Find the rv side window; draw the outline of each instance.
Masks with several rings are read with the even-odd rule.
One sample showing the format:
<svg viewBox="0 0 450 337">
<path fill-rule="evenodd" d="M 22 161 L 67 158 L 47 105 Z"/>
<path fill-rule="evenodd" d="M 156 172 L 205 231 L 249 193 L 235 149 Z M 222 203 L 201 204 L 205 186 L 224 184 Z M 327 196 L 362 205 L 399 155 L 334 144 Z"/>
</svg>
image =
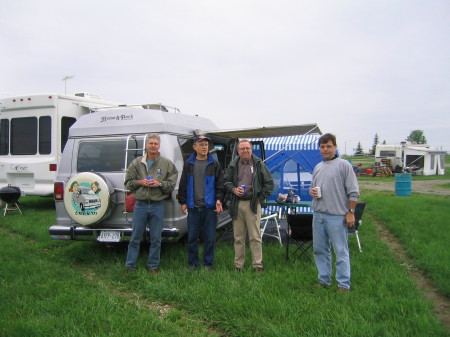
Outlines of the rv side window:
<svg viewBox="0 0 450 337">
<path fill-rule="evenodd" d="M 380 157 L 396 157 L 396 152 L 394 151 L 380 151 Z"/>
<path fill-rule="evenodd" d="M 84 172 L 89 171 L 98 172 L 110 172 L 123 171 L 125 164 L 125 148 L 126 140 L 114 140 L 112 141 L 84 141 L 79 144 L 77 163 L 77 172 Z"/>
<path fill-rule="evenodd" d="M 9 120 L 7 119 L 2 119 L 0 122 L 0 155 L 8 155 L 9 151 Z"/>
<path fill-rule="evenodd" d="M 63 151 L 68 139 L 69 129 L 74 123 L 75 123 L 76 119 L 72 117 L 62 117 L 61 120 L 61 152 Z"/>
<path fill-rule="evenodd" d="M 49 116 L 44 116 L 39 118 L 39 154 L 50 154 L 51 152 L 51 117 Z"/>
<path fill-rule="evenodd" d="M 33 155 L 37 154 L 37 139 L 38 133 L 37 131 L 38 121 L 36 117 L 26 117 L 24 118 L 15 118 L 11 119 L 11 148 L 10 150 L 12 155 Z"/>
</svg>

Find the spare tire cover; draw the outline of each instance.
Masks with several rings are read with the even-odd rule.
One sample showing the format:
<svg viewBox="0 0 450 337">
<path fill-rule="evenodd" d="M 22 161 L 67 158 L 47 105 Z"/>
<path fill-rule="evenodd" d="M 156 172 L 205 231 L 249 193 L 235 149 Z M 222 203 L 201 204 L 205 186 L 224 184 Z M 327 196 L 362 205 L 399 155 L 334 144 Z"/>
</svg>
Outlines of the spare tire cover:
<svg viewBox="0 0 450 337">
<path fill-rule="evenodd" d="M 64 204 L 67 212 L 71 219 L 80 224 L 85 225 L 93 225 L 103 220 L 108 214 L 111 202 L 111 196 L 112 190 L 111 186 L 104 177 L 99 174 L 90 172 L 84 172 L 73 176 L 65 186 L 64 195 Z"/>
</svg>

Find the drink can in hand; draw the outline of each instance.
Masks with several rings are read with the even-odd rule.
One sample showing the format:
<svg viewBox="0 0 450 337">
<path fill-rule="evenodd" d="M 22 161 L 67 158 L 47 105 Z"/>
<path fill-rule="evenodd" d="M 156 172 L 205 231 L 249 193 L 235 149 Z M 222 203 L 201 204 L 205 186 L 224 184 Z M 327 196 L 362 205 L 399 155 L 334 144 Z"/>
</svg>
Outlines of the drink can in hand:
<svg viewBox="0 0 450 337">
<path fill-rule="evenodd" d="M 152 176 L 148 175 L 150 176 L 147 176 L 147 179 L 150 180 L 152 179 Z"/>
<path fill-rule="evenodd" d="M 244 197 L 246 194 L 246 185 L 242 185 L 240 186 L 244 191 Z"/>
<path fill-rule="evenodd" d="M 315 187 L 315 189 L 317 193 L 317 198 L 321 198 L 322 197 L 321 188 L 319 187 Z"/>
</svg>

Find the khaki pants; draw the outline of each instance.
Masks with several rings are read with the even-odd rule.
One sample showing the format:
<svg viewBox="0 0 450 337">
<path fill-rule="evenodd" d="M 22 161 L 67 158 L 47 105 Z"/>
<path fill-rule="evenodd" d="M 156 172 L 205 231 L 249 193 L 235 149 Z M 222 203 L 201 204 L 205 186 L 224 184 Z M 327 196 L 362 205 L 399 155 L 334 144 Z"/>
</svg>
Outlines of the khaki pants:
<svg viewBox="0 0 450 337">
<path fill-rule="evenodd" d="M 262 243 L 260 231 L 261 209 L 261 205 L 258 203 L 257 215 L 253 214 L 250 208 L 250 200 L 238 200 L 238 207 L 237 218 L 233 222 L 234 239 L 235 259 L 235 266 L 238 268 L 243 268 L 245 263 L 245 244 L 247 233 L 248 233 L 252 255 L 252 264 L 253 268 L 263 267 L 262 264 Z"/>
</svg>

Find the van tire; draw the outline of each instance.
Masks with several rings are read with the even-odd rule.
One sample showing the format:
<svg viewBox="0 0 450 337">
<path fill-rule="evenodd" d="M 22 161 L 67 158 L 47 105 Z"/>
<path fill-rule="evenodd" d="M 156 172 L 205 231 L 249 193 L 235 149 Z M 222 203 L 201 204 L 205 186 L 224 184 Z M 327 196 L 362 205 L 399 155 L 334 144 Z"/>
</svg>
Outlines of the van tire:
<svg viewBox="0 0 450 337">
<path fill-rule="evenodd" d="M 114 191 L 111 183 L 102 174 L 91 172 L 80 172 L 72 177 L 66 184 L 64 190 L 64 205 L 69 216 L 72 220 L 81 225 L 91 226 L 99 223 L 107 219 L 112 212 L 115 204 L 111 200 L 111 196 Z"/>
</svg>

